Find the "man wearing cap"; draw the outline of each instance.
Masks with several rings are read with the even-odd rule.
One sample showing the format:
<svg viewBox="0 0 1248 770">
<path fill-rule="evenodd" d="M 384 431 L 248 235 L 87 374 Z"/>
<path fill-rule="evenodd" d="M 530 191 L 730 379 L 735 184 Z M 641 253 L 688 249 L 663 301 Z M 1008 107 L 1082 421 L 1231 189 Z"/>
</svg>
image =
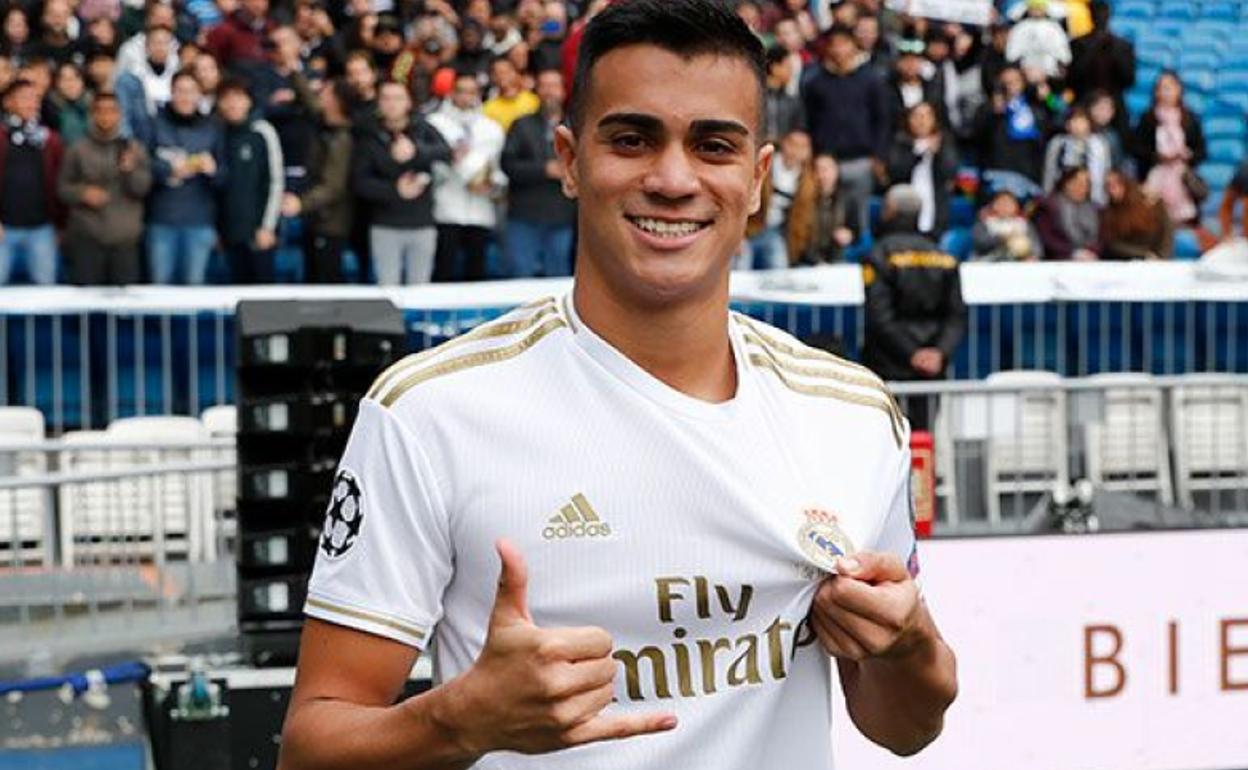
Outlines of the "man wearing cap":
<svg viewBox="0 0 1248 770">
<path fill-rule="evenodd" d="M 948 126 L 948 113 L 941 89 L 935 82 L 924 77 L 923 72 L 926 62 L 924 55 L 926 48 L 924 41 L 916 38 L 899 41 L 897 46 L 898 54 L 889 86 L 891 125 L 894 130 L 899 128 L 905 115 L 911 108 L 925 102 L 934 106 L 940 126 Z"/>
</svg>

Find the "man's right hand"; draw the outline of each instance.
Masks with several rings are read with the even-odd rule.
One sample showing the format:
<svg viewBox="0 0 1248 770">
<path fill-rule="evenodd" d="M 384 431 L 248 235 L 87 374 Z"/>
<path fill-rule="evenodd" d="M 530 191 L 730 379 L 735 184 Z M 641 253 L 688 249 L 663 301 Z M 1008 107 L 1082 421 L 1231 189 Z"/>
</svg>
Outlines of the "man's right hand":
<svg viewBox="0 0 1248 770">
<path fill-rule="evenodd" d="M 101 208 L 107 204 L 110 197 L 108 191 L 101 187 L 94 185 L 87 185 L 82 188 L 80 199 L 82 204 L 90 208 L 96 209 Z"/>
<path fill-rule="evenodd" d="M 447 686 L 454 691 L 438 720 L 451 730 L 465 750 L 476 757 L 501 749 L 531 754 L 551 752 L 587 743 L 667 731 L 676 727 L 676 717 L 668 712 L 609 714 L 603 711 L 613 700 L 617 665 L 611 654 L 613 642 L 607 631 L 596 627 L 540 628 L 534 623 L 527 604 L 527 571 L 521 553 L 509 542 L 501 539 L 496 545 L 502 564 L 497 593 L 483 650 L 471 669 Z"/>
</svg>

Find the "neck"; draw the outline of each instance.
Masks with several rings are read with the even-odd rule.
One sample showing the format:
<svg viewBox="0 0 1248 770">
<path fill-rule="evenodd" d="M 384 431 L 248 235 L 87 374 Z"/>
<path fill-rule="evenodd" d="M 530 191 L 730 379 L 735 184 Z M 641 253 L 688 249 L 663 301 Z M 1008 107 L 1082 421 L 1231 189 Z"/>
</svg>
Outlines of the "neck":
<svg viewBox="0 0 1248 770">
<path fill-rule="evenodd" d="M 587 259 L 578 262 L 573 298 L 579 317 L 593 332 L 654 377 L 688 396 L 713 403 L 727 401 L 733 397 L 737 388 L 736 370 L 728 332 L 728 274 L 725 269 L 721 283 L 708 296 L 673 302 L 639 303 L 612 291 Z"/>
</svg>

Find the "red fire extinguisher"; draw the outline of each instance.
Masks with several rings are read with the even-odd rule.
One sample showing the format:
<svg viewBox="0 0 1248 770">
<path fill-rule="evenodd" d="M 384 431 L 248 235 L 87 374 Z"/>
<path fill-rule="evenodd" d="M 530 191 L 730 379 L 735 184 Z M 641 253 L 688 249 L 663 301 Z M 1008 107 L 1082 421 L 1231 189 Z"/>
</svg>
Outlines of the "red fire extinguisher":
<svg viewBox="0 0 1248 770">
<path fill-rule="evenodd" d="M 935 488 L 936 480 L 934 462 L 934 443 L 931 433 L 924 431 L 913 431 L 910 443 L 912 454 L 911 479 L 912 509 L 914 513 L 914 525 L 917 538 L 926 538 L 931 536 L 935 510 Z"/>
</svg>

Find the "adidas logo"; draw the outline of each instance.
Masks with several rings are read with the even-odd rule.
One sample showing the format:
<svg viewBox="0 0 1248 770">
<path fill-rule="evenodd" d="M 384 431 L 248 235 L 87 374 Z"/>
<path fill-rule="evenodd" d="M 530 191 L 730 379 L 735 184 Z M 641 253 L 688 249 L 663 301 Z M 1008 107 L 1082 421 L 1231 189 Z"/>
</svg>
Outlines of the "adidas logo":
<svg viewBox="0 0 1248 770">
<path fill-rule="evenodd" d="M 610 525 L 602 521 L 583 494 L 578 493 L 571 498 L 571 502 L 561 508 L 559 513 L 551 517 L 543 531 L 543 537 L 548 540 L 593 537 L 607 537 L 611 535 Z"/>
</svg>

